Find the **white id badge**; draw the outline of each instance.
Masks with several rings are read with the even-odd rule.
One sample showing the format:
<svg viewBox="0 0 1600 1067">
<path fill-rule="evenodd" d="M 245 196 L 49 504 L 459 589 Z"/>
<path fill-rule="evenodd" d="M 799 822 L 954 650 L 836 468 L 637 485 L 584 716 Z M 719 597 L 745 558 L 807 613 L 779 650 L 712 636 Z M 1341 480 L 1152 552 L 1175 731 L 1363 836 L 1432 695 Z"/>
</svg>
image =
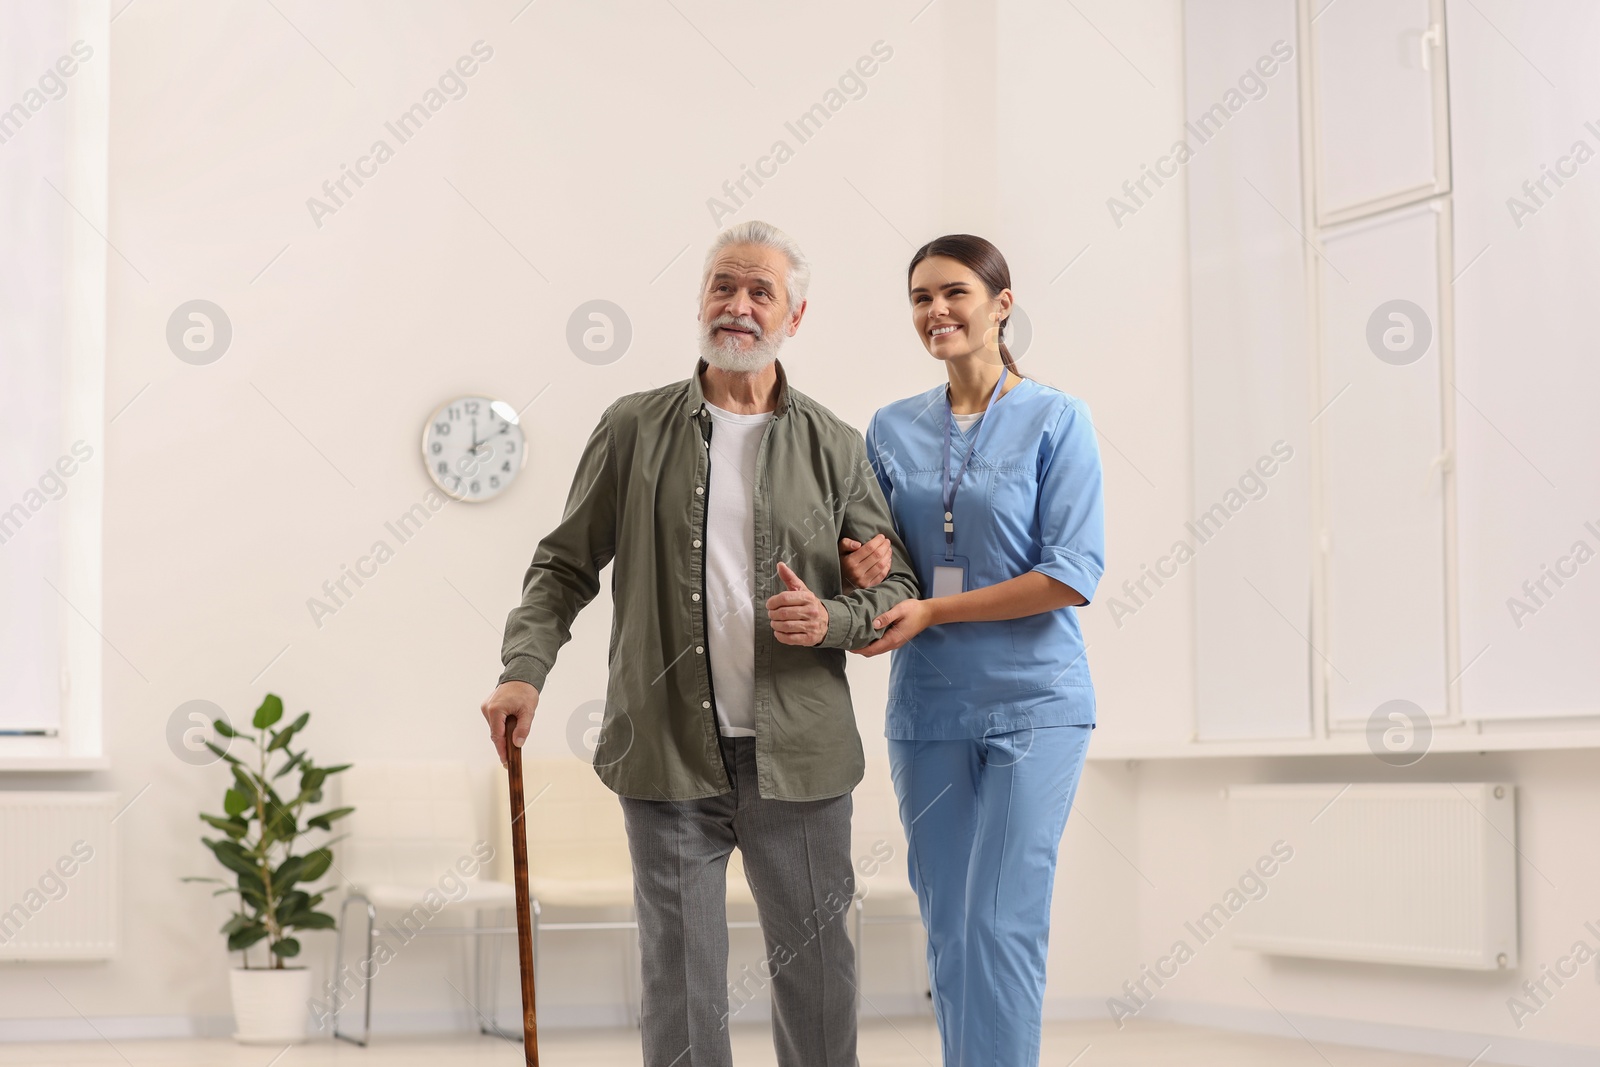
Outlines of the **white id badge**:
<svg viewBox="0 0 1600 1067">
<path fill-rule="evenodd" d="M 929 597 L 938 597 L 958 594 L 967 591 L 968 587 L 969 566 L 967 558 L 959 555 L 947 559 L 942 552 L 936 552 L 931 563 L 932 587 Z"/>
</svg>

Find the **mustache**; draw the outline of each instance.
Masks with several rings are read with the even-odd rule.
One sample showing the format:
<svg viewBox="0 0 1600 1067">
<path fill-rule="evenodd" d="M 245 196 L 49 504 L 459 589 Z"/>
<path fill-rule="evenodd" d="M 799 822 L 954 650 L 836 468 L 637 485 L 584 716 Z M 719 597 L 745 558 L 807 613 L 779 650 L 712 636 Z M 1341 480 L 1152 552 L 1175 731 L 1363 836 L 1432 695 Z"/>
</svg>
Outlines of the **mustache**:
<svg viewBox="0 0 1600 1067">
<path fill-rule="evenodd" d="M 753 318 L 746 316 L 733 316 L 725 315 L 719 317 L 708 324 L 706 330 L 708 336 L 723 326 L 731 326 L 750 331 L 758 341 L 762 338 L 763 332 L 759 324 Z"/>
</svg>

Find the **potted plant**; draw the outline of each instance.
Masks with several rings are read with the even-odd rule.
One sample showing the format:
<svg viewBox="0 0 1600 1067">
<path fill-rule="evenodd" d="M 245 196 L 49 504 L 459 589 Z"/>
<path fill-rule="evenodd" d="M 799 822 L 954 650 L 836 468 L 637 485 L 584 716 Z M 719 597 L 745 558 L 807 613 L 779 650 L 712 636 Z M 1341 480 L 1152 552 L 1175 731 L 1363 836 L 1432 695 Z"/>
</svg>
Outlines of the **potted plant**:
<svg viewBox="0 0 1600 1067">
<path fill-rule="evenodd" d="M 306 1038 L 311 985 L 309 969 L 286 965 L 302 951 L 294 931 L 332 929 L 337 921 L 330 915 L 316 910 L 325 894 L 308 890 L 331 868 L 333 837 L 311 851 L 295 852 L 298 839 L 310 831 L 331 832 L 332 823 L 355 810 L 348 807 L 327 809 L 302 820 L 307 808 L 322 802 L 324 782 L 350 765 L 316 766 L 306 752 L 290 747 L 310 719 L 307 711 L 285 726 L 274 729 L 283 717 L 283 700 L 270 692 L 252 717 L 255 733 L 235 731 L 223 717 L 212 723 L 219 739 L 242 740 L 255 748 L 242 759 L 227 750 L 230 746 L 207 740 L 206 745 L 229 765 L 233 779 L 223 798 L 223 815 L 202 814 L 198 817 L 225 836 L 201 839 L 233 878 L 187 878 L 183 880 L 222 884 L 214 895 L 234 894 L 236 911 L 220 929 L 227 937 L 227 950 L 241 952 L 244 964 L 230 975 L 238 1042 L 286 1044 Z M 265 941 L 267 958 L 258 966 L 251 967 L 250 948 Z M 281 794 L 277 782 L 298 771 L 298 790 Z"/>
</svg>

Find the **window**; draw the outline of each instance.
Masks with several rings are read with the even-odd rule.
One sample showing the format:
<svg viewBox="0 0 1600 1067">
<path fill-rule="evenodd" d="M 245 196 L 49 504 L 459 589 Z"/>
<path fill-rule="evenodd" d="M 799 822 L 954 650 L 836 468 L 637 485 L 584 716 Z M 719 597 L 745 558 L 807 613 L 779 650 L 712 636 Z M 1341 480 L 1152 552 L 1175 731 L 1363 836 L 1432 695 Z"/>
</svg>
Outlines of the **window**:
<svg viewBox="0 0 1600 1067">
<path fill-rule="evenodd" d="M 0 244 L 0 652 L 0 769 L 66 769 L 101 765 L 101 619 L 100 535 L 104 457 L 105 227 L 107 201 L 108 15 L 104 5 L 0 2 Z"/>
</svg>

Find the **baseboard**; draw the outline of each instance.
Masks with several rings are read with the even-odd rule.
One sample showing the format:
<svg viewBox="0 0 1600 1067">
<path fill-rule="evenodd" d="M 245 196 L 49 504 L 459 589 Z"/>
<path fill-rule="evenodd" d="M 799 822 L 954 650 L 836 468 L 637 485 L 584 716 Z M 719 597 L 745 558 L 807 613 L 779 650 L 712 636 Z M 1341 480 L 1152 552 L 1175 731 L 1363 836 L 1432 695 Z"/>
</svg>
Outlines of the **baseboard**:
<svg viewBox="0 0 1600 1067">
<path fill-rule="evenodd" d="M 232 1015 L 202 1016 L 63 1017 L 40 1019 L 0 1019 L 0 1044 L 119 1040 L 230 1039 L 235 1028 Z M 374 1013 L 373 1032 L 377 1035 L 457 1034 L 473 1032 L 477 1021 L 466 1011 Z M 542 1028 L 620 1026 L 626 1021 L 620 1007 L 605 1005 L 574 1014 L 573 1020 L 564 1024 L 560 1017 L 539 1020 Z M 341 1029 L 347 1034 L 360 1026 L 360 1013 L 358 1008 L 341 1017 Z M 513 1030 L 521 1024 L 514 1008 L 502 1013 L 500 1026 Z M 331 1037 L 331 1030 L 312 1028 L 313 1036 Z"/>
<path fill-rule="evenodd" d="M 1138 1019 L 1171 1022 L 1205 1028 L 1400 1052 L 1455 1058 L 1461 1062 L 1512 1067 L 1593 1067 L 1600 1055 L 1600 1046 L 1580 1046 L 1521 1038 L 1296 1014 L 1282 1017 L 1274 1011 L 1178 1000 L 1155 1000 L 1139 1013 Z M 1104 999 L 1075 997 L 1054 999 L 1046 1003 L 1047 1019 L 1110 1019 Z"/>
<path fill-rule="evenodd" d="M 74 1016 L 52 1018 L 0 1019 L 0 1043 L 31 1043 L 111 1040 L 144 1040 L 225 1037 L 232 1033 L 232 1016 L 104 1016 L 91 1019 Z"/>
<path fill-rule="evenodd" d="M 1178 1000 L 1154 1001 L 1140 1013 L 1139 1019 L 1178 1023 L 1204 1028 L 1443 1057 L 1507 1067 L 1593 1067 L 1600 1049 L 1513 1037 L 1458 1032 L 1297 1014 L 1283 1017 L 1271 1011 Z M 233 1033 L 232 1017 L 225 1016 L 144 1016 L 0 1020 L 0 1043 L 201 1038 L 227 1038 Z M 448 1011 L 377 1013 L 372 1024 L 375 1035 L 445 1034 L 471 1032 L 475 1021 L 462 1012 Z M 553 1008 L 540 1018 L 541 1030 L 596 1029 L 629 1025 L 623 1006 L 612 1003 Z M 1104 999 L 1086 996 L 1047 999 L 1044 1018 L 1056 1020 L 1109 1019 Z M 926 1000 L 912 994 L 877 995 L 863 1010 L 864 1019 L 884 1015 L 900 1018 L 930 1015 Z M 734 1019 L 737 1024 L 765 1022 L 771 1018 L 767 1001 L 750 1002 Z M 501 1015 L 501 1026 L 516 1027 L 517 1017 L 513 1009 Z"/>
<path fill-rule="evenodd" d="M 112 1040 L 164 1040 L 193 1038 L 228 1039 L 234 1029 L 231 1015 L 212 1016 L 143 1016 L 82 1018 L 77 1016 L 39 1019 L 0 1019 L 0 1044 Z M 471 1033 L 477 1020 L 465 1011 L 411 1011 L 374 1014 L 373 1033 L 378 1036 Z M 605 1003 L 574 1006 L 552 1006 L 541 1012 L 540 1030 L 601 1029 L 632 1025 L 622 1004 Z M 926 998 L 910 994 L 874 995 L 871 1008 L 863 1006 L 864 1018 L 882 1012 L 894 1018 L 922 1015 L 932 1018 Z M 751 1002 L 732 1019 L 735 1024 L 764 1023 L 771 1019 L 769 1001 Z M 503 1008 L 498 1022 L 501 1027 L 514 1031 L 520 1023 L 515 1005 Z M 341 1029 L 347 1033 L 360 1026 L 360 1006 L 347 1009 L 341 1020 Z M 324 1028 L 319 1035 L 327 1038 L 330 1032 Z"/>
<path fill-rule="evenodd" d="M 1048 998 L 1043 1003 L 1043 1016 L 1046 1020 L 1073 1021 L 1087 1020 L 1107 1017 L 1105 999 L 1087 996 Z"/>
</svg>

